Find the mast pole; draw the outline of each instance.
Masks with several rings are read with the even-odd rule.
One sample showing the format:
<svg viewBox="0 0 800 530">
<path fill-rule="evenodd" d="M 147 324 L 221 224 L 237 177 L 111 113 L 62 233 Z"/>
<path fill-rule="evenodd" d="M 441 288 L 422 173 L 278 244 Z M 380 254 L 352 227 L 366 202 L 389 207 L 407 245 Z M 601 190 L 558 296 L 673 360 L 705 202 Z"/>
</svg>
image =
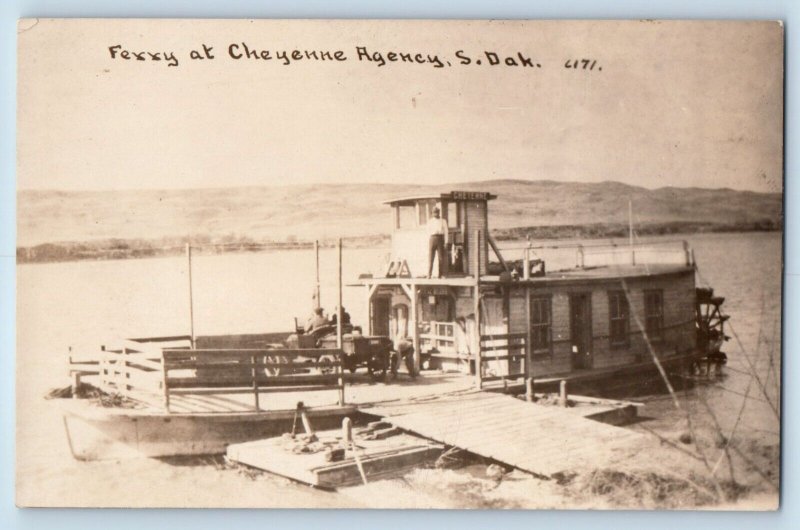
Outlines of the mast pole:
<svg viewBox="0 0 800 530">
<path fill-rule="evenodd" d="M 194 328 L 193 305 L 193 295 L 192 272 L 192 252 L 190 244 L 187 242 L 185 246 L 188 269 L 188 284 L 189 306 L 190 334 L 191 349 L 195 349 L 195 335 Z"/>
<path fill-rule="evenodd" d="M 320 289 L 320 274 L 319 247 L 319 241 L 315 239 L 314 245 L 316 265 L 315 272 L 316 273 L 315 280 L 315 309 L 321 308 Z"/>
<path fill-rule="evenodd" d="M 629 230 L 629 244 L 632 250 L 633 246 L 633 233 L 632 210 L 632 202 L 629 198 L 628 210 Z"/>
<path fill-rule="evenodd" d="M 633 200 L 629 199 L 628 209 L 629 231 L 629 246 L 631 254 L 631 264 L 634 265 L 636 264 L 635 256 L 634 243 L 633 231 L 632 208 L 632 201 Z"/>
<path fill-rule="evenodd" d="M 338 295 L 337 318 L 337 348 L 341 349 L 343 344 L 342 321 L 343 312 L 342 305 L 343 292 L 342 271 L 342 240 L 340 237 L 338 240 Z"/>
</svg>

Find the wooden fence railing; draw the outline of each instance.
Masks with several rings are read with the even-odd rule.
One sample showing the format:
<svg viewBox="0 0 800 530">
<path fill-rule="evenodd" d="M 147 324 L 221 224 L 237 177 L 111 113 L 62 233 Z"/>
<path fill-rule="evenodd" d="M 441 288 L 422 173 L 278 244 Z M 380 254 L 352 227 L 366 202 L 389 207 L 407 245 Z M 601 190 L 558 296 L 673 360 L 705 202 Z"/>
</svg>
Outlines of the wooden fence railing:
<svg viewBox="0 0 800 530">
<path fill-rule="evenodd" d="M 343 351 L 339 349 L 275 349 L 269 348 L 247 349 L 190 349 L 189 337 L 165 337 L 154 339 L 121 340 L 92 354 L 69 357 L 69 372 L 96 377 L 97 387 L 110 394 L 117 394 L 153 404 L 161 401 L 166 410 L 170 411 L 171 396 L 213 394 L 218 395 L 253 394 L 253 410 L 261 410 L 261 394 L 278 392 L 332 390 L 337 390 L 339 405 L 345 405 L 345 376 L 342 364 Z"/>
<path fill-rule="evenodd" d="M 527 333 L 511 333 L 495 335 L 482 335 L 480 343 L 481 352 L 479 373 L 481 382 L 488 382 L 502 380 L 517 379 L 526 376 L 525 370 L 526 348 Z M 492 365 L 493 375 L 484 375 L 488 365 Z"/>
<path fill-rule="evenodd" d="M 345 380 L 342 364 L 343 350 L 335 349 L 250 349 L 228 350 L 221 349 L 193 350 L 174 350 L 164 349 L 162 360 L 164 406 L 169 411 L 171 395 L 234 394 L 253 394 L 253 409 L 260 410 L 260 394 L 274 392 L 338 390 L 340 406 L 345 404 L 344 388 Z"/>
</svg>

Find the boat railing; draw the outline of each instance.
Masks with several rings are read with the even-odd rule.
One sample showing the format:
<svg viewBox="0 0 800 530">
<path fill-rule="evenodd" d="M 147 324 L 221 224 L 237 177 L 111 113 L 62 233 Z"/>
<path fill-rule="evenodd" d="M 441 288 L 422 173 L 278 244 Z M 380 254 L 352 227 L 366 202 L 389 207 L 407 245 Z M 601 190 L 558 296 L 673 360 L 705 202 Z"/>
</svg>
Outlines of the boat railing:
<svg viewBox="0 0 800 530">
<path fill-rule="evenodd" d="M 433 351 L 440 353 L 456 353 L 455 336 L 455 324 L 451 322 L 430 321 L 426 323 L 428 328 L 419 335 L 421 349 L 426 352 Z"/>
<path fill-rule="evenodd" d="M 545 261 L 548 270 L 561 270 L 573 268 L 608 266 L 672 264 L 690 266 L 694 265 L 694 253 L 687 241 L 680 240 L 664 240 L 660 241 L 638 241 L 632 244 L 628 242 L 587 242 L 583 243 L 557 242 L 549 244 L 521 246 L 507 245 L 500 248 L 508 260 L 513 260 L 516 254 L 520 263 L 534 263 L 537 259 Z"/>
<path fill-rule="evenodd" d="M 179 412 L 195 396 L 206 396 L 210 399 L 239 394 L 252 394 L 252 410 L 261 411 L 261 394 L 298 391 L 303 392 L 333 390 L 337 392 L 339 405 L 345 405 L 345 376 L 342 364 L 343 353 L 341 349 L 291 349 L 283 348 L 191 349 L 189 337 L 166 341 L 128 340 L 117 341 L 111 349 L 103 348 L 95 354 L 79 358 L 70 356 L 70 373 L 96 376 L 98 388 L 109 394 L 122 396 L 153 405 L 161 404 L 167 412 Z M 248 407 L 246 400 L 241 406 Z"/>
<path fill-rule="evenodd" d="M 479 363 L 480 368 L 478 372 L 481 383 L 497 381 L 506 381 L 527 377 L 526 352 L 527 333 L 488 334 L 481 335 Z"/>
<path fill-rule="evenodd" d="M 303 392 L 333 390 L 339 391 L 339 404 L 344 405 L 345 378 L 342 367 L 343 350 L 337 349 L 254 349 L 232 350 L 211 349 L 201 350 L 164 350 L 162 360 L 164 403 L 165 409 L 170 410 L 173 396 L 192 395 L 252 394 L 254 411 L 261 410 L 260 396 L 264 393 L 301 391 Z"/>
</svg>

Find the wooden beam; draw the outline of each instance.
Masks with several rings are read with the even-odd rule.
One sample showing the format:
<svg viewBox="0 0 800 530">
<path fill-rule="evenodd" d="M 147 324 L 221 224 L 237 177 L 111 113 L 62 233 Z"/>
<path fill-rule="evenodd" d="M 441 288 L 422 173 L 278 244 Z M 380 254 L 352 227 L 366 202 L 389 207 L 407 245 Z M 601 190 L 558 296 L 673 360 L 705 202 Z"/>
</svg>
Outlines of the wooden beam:
<svg viewBox="0 0 800 530">
<path fill-rule="evenodd" d="M 506 272 L 509 272 L 510 270 L 506 262 L 502 256 L 493 238 L 487 230 L 487 235 L 486 233 L 487 240 L 492 249 Z"/>
<path fill-rule="evenodd" d="M 410 300 L 414 298 L 413 297 L 412 291 L 416 289 L 415 285 L 413 284 L 400 283 L 401 288 L 402 288 L 406 295 Z"/>
</svg>

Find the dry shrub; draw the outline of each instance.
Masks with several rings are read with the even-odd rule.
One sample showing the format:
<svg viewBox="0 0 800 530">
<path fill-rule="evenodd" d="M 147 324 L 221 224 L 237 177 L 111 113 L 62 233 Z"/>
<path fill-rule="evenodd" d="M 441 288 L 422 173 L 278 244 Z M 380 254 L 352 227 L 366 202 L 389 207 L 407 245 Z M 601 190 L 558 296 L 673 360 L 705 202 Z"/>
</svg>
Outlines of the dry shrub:
<svg viewBox="0 0 800 530">
<path fill-rule="evenodd" d="M 576 494 L 589 500 L 601 499 L 612 506 L 638 508 L 690 508 L 718 503 L 718 498 L 712 483 L 703 477 L 692 474 L 686 477 L 671 476 L 651 471 L 623 471 L 608 469 L 597 469 L 576 481 L 572 488 Z M 739 496 L 743 491 L 736 491 L 735 496 Z M 735 489 L 723 487 L 723 491 L 730 490 Z"/>
</svg>

